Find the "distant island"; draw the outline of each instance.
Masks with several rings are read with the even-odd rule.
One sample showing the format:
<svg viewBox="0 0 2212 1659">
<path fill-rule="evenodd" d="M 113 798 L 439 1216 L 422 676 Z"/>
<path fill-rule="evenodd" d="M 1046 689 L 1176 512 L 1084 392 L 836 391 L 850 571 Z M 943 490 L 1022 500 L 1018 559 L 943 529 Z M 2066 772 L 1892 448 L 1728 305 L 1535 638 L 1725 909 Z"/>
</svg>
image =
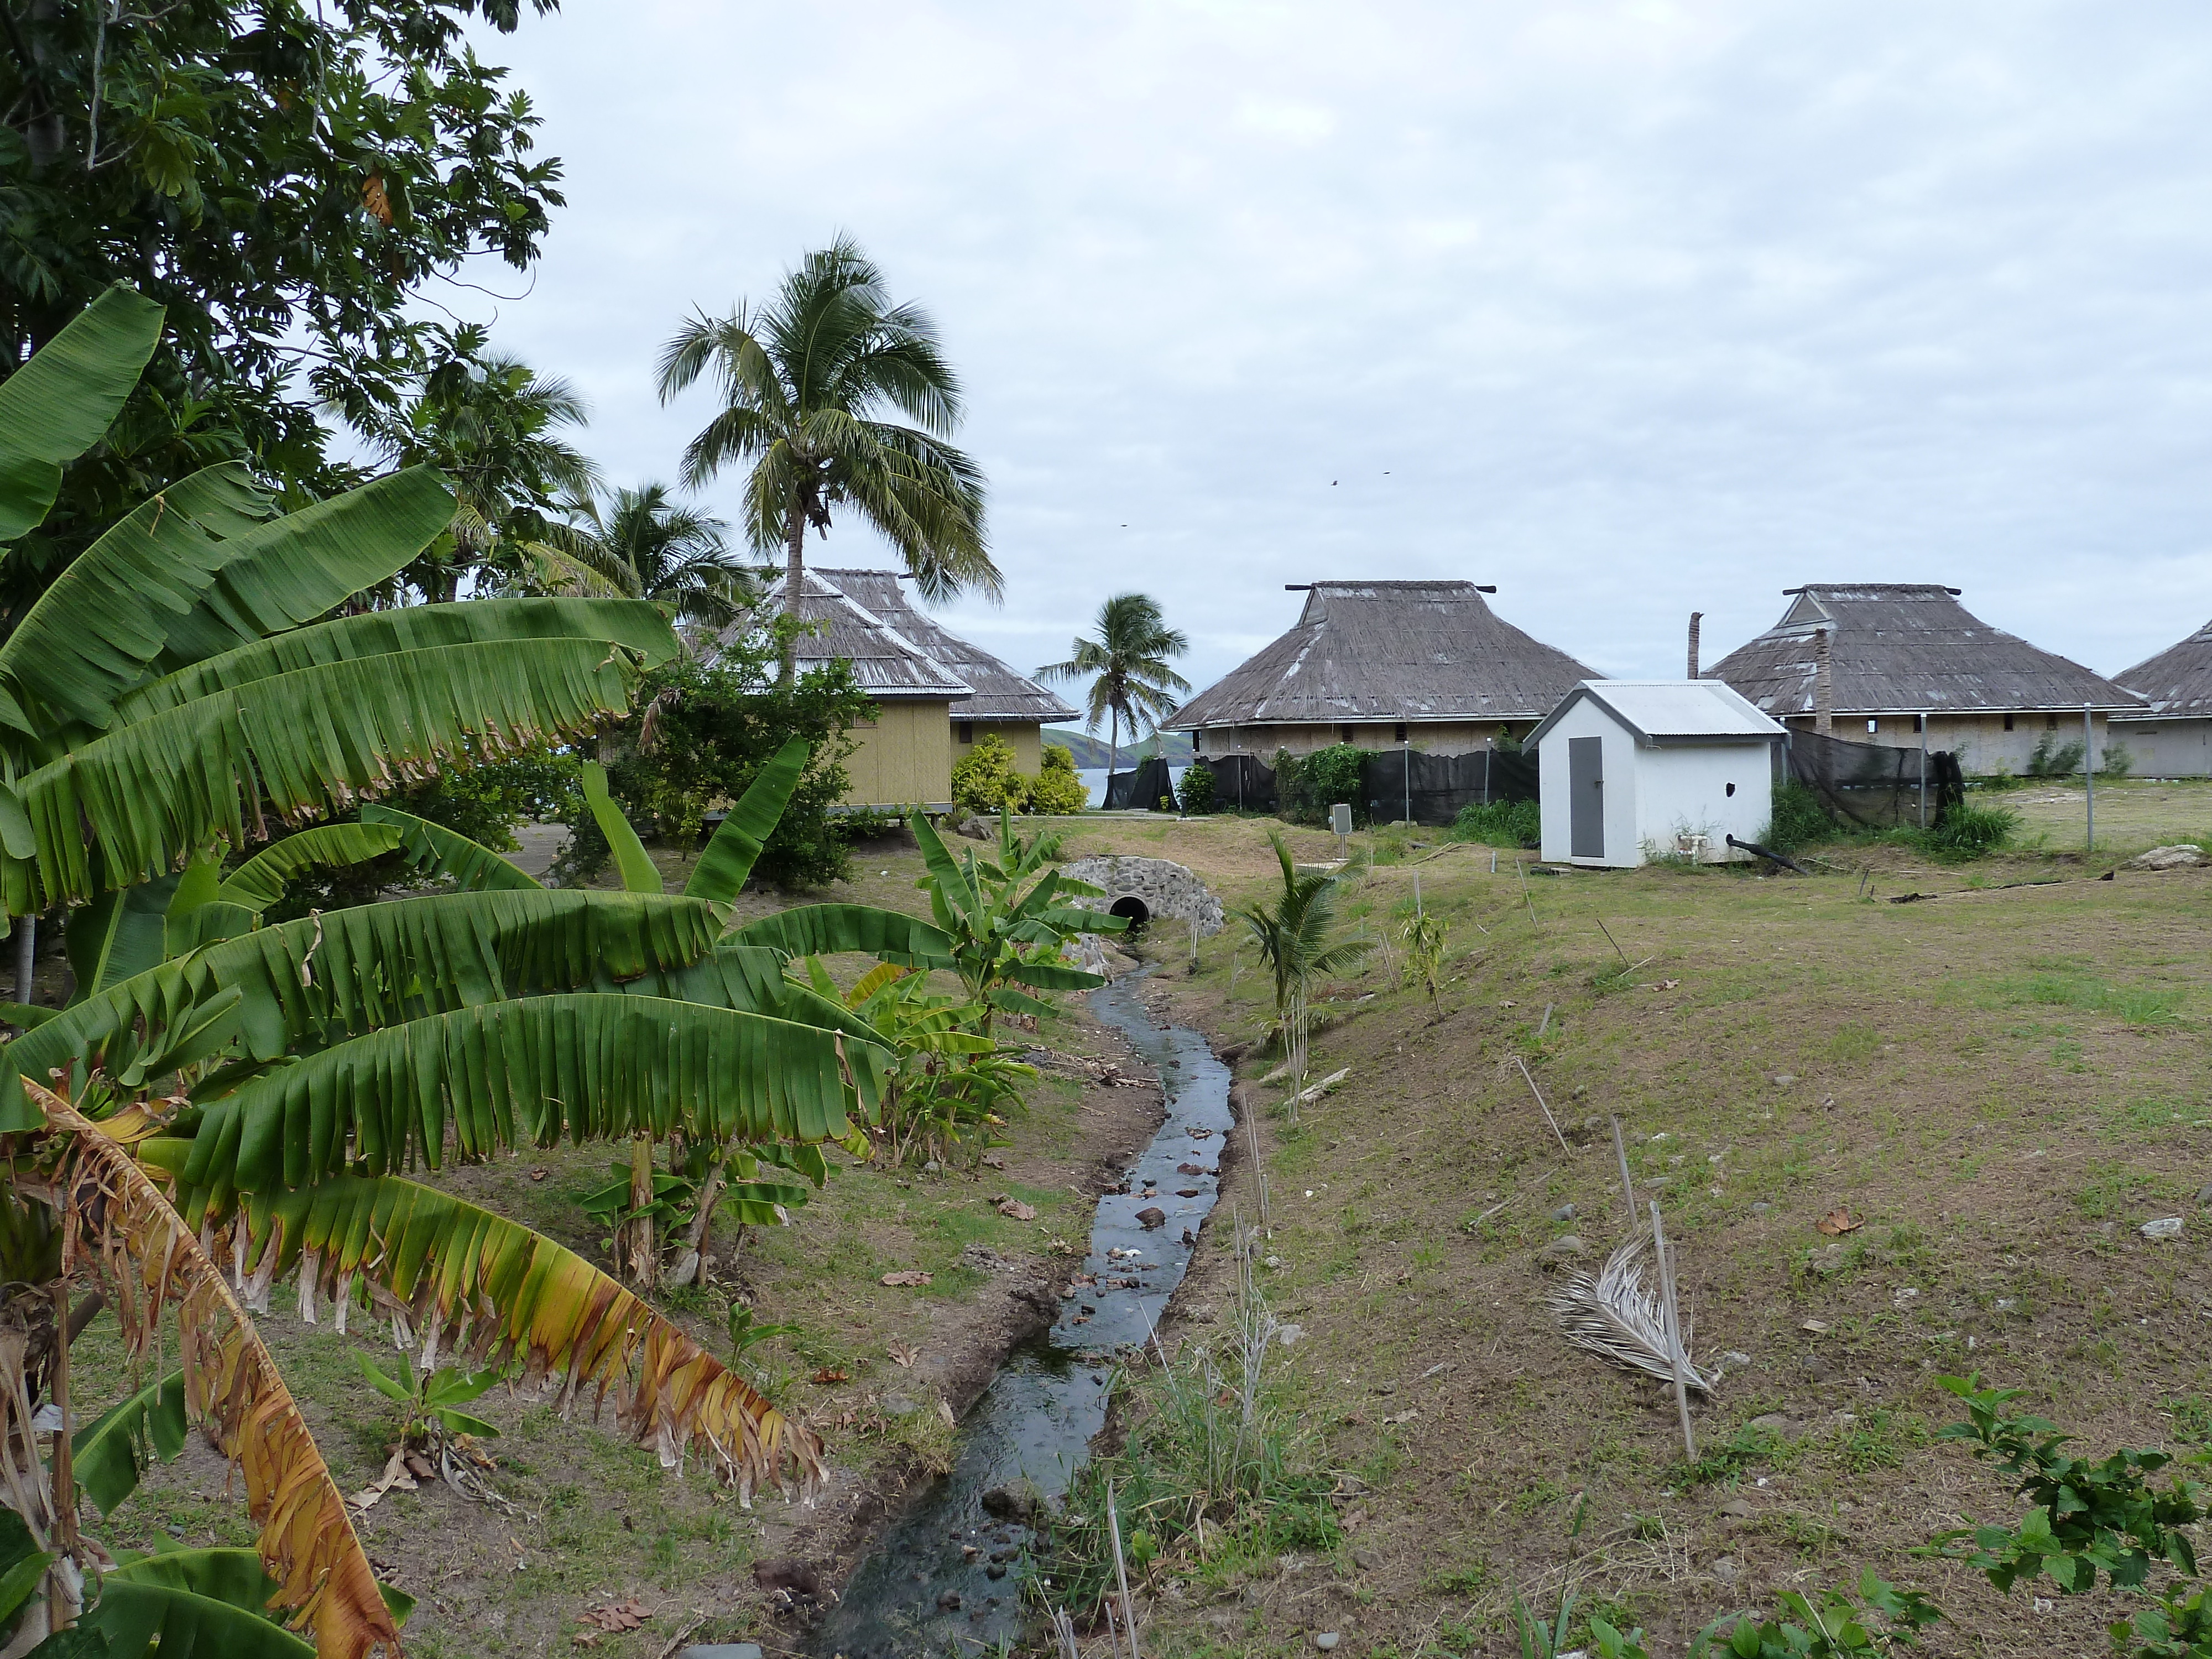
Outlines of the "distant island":
<svg viewBox="0 0 2212 1659">
<path fill-rule="evenodd" d="M 1041 731 L 1042 742 L 1069 748 L 1077 769 L 1104 769 L 1109 763 L 1109 744 L 1105 740 L 1082 732 L 1047 726 Z M 1188 733 L 1158 733 L 1134 744 L 1124 741 L 1120 753 L 1122 769 L 1127 769 L 1137 754 L 1156 752 L 1173 764 L 1180 764 L 1191 760 L 1193 751 Z"/>
</svg>

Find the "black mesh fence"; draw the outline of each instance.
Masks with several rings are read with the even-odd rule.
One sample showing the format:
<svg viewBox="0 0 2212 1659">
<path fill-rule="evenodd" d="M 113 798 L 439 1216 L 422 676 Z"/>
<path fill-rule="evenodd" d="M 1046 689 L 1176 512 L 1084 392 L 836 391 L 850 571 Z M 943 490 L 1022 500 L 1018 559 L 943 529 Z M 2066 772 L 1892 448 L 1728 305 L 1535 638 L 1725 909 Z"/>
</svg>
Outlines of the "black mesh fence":
<svg viewBox="0 0 2212 1659">
<path fill-rule="evenodd" d="M 1538 799 L 1538 765 L 1534 755 L 1493 750 L 1447 756 L 1397 750 L 1368 752 L 1358 799 L 1352 803 L 1364 818 L 1388 823 L 1409 816 L 1417 823 L 1449 825 L 1466 805 Z M 1214 774 L 1216 809 L 1275 813 L 1284 807 L 1276 772 L 1255 755 L 1231 754 L 1199 758 Z M 1307 807 L 1325 813 L 1329 802 L 1309 802 Z"/>
<path fill-rule="evenodd" d="M 1493 749 L 1449 756 L 1399 750 L 1370 752 L 1364 767 L 1362 804 L 1371 821 L 1388 823 L 1407 818 L 1422 824 L 1448 825 L 1465 806 L 1539 799 L 1539 766 L 1534 755 Z"/>
<path fill-rule="evenodd" d="M 1103 805 L 1106 809 L 1136 808 L 1158 811 L 1162 798 L 1173 798 L 1172 775 L 1167 762 L 1157 757 L 1140 762 L 1133 772 L 1109 774 Z"/>
<path fill-rule="evenodd" d="M 1832 816 L 1875 827 L 1913 826 L 1935 823 L 1963 799 L 1963 779 L 1956 755 L 1948 751 L 1926 751 L 1917 749 L 1861 744 L 1793 729 L 1786 741 L 1788 776 L 1812 789 Z"/>
</svg>

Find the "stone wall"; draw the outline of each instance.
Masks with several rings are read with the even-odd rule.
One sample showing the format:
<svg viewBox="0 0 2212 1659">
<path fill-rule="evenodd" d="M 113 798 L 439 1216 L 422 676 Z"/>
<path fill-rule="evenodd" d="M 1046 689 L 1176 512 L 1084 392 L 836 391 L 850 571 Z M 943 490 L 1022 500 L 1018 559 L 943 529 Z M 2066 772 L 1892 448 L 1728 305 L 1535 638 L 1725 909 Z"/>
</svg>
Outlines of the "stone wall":
<svg viewBox="0 0 2212 1659">
<path fill-rule="evenodd" d="M 1171 919 L 1187 923 L 1195 921 L 1200 936 L 1208 936 L 1221 929 L 1225 917 L 1220 902 L 1189 869 L 1171 861 L 1127 855 L 1086 857 L 1063 866 L 1065 877 L 1103 889 L 1103 897 L 1075 897 L 1075 905 L 1110 912 L 1118 900 L 1133 899 L 1143 905 L 1148 921 Z"/>
</svg>

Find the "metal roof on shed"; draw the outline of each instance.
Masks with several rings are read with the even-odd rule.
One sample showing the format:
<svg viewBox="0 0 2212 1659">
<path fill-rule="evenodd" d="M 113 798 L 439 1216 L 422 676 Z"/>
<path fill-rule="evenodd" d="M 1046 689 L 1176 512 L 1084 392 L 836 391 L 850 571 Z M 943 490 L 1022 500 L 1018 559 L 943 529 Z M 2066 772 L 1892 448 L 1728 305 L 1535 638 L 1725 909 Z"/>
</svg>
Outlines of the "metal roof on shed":
<svg viewBox="0 0 2212 1659">
<path fill-rule="evenodd" d="M 1525 745 L 1536 746 L 1571 707 L 1586 699 L 1599 705 L 1648 747 L 1705 742 L 1736 743 L 1765 741 L 1784 734 L 1783 727 L 1753 707 L 1730 687 L 1717 681 L 1686 680 L 1588 680 L 1575 687 L 1530 734 Z"/>
</svg>

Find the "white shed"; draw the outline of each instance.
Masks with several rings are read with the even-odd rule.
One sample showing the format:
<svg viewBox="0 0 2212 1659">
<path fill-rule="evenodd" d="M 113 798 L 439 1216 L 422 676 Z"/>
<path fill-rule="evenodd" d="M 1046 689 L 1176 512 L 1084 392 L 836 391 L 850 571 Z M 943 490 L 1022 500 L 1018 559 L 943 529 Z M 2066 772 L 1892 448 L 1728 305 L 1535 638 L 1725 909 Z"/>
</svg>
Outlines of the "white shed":
<svg viewBox="0 0 2212 1659">
<path fill-rule="evenodd" d="M 1747 857 L 1726 840 L 1756 841 L 1767 829 L 1771 815 L 1775 744 L 1784 738 L 1784 730 L 1723 681 L 1589 680 L 1580 683 L 1532 732 L 1526 744 L 1538 748 L 1541 803 L 1541 855 L 1546 861 L 1630 868 L 1659 856 L 1685 855 L 1705 863 Z"/>
</svg>

